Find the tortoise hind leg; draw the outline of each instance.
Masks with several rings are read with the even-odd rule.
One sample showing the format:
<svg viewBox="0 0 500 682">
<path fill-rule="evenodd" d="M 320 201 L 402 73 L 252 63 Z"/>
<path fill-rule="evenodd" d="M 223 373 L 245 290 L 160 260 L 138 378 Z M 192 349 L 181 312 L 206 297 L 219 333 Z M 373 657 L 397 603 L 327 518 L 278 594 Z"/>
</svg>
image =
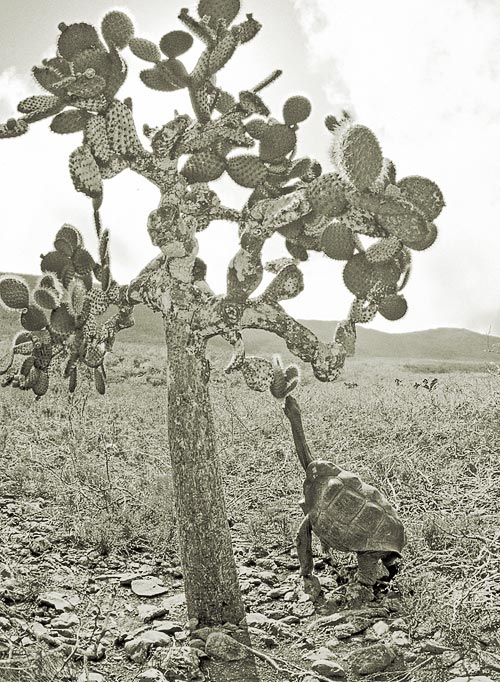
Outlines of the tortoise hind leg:
<svg viewBox="0 0 500 682">
<path fill-rule="evenodd" d="M 300 567 L 300 576 L 308 576 L 312 574 L 313 568 L 312 543 L 312 527 L 308 516 L 306 516 L 299 527 L 296 538 L 296 545 Z"/>
</svg>

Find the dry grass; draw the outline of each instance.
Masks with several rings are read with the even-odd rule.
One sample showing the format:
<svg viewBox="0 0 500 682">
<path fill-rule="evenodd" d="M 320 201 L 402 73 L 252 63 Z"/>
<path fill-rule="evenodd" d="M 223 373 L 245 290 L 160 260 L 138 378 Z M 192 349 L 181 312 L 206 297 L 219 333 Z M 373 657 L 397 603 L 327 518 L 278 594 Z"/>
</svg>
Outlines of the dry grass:
<svg viewBox="0 0 500 682">
<path fill-rule="evenodd" d="M 441 372 L 431 391 L 423 385 L 432 381 L 428 366 L 405 368 L 396 365 L 353 361 L 338 384 L 322 385 L 306 373 L 298 395 L 312 452 L 318 457 L 332 459 L 380 488 L 399 511 L 408 532 L 404 568 L 397 582 L 413 629 L 430 619 L 444 632 L 450 644 L 466 644 L 471 650 L 488 638 L 500 646 L 497 633 L 500 622 L 500 460 L 500 378 L 491 374 L 454 371 Z M 63 386 L 38 404 L 28 395 L 10 390 L 1 392 L 0 450 L 5 474 L 14 492 L 46 498 L 62 535 L 73 542 L 98 549 L 103 554 L 126 551 L 140 544 L 150 547 L 158 554 L 171 550 L 174 531 L 171 488 L 166 447 L 164 358 L 161 350 L 121 346 L 111 360 L 109 390 L 105 400 L 83 386 L 69 402 Z M 300 513 L 297 503 L 303 478 L 280 406 L 271 396 L 252 393 L 235 377 L 222 374 L 223 359 L 215 358 L 212 391 L 219 447 L 225 473 L 228 513 L 235 523 L 234 532 L 247 543 L 283 548 L 291 545 Z"/>
</svg>

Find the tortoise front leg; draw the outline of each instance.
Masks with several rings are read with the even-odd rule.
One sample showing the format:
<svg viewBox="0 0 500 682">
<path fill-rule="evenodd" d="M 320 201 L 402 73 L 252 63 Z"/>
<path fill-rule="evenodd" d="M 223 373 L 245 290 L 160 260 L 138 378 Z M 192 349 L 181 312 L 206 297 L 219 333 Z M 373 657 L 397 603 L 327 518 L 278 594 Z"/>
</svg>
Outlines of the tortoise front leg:
<svg viewBox="0 0 500 682">
<path fill-rule="evenodd" d="M 299 527 L 296 538 L 296 545 L 300 566 L 300 576 L 311 576 L 313 569 L 312 542 L 312 528 L 308 514 L 304 519 Z"/>
</svg>

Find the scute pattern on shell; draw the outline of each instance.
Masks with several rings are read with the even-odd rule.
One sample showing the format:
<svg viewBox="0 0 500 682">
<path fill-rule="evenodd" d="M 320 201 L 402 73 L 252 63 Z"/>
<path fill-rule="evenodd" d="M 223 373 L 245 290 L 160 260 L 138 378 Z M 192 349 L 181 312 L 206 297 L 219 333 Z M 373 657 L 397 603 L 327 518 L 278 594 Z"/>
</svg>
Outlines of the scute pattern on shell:
<svg viewBox="0 0 500 682">
<path fill-rule="evenodd" d="M 304 509 L 309 515 L 313 531 L 331 547 L 338 550 L 359 552 L 370 551 L 391 551 L 400 554 L 405 542 L 405 536 L 403 526 L 395 511 L 384 496 L 374 487 L 363 482 L 354 474 L 324 460 L 315 460 L 308 466 L 304 488 Z"/>
</svg>

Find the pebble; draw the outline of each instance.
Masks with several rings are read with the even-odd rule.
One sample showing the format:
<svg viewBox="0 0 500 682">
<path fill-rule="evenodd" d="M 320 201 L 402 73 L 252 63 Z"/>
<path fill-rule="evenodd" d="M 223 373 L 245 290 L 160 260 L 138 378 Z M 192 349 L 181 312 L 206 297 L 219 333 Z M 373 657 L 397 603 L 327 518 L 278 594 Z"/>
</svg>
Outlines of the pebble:
<svg viewBox="0 0 500 682">
<path fill-rule="evenodd" d="M 320 659 L 311 664 L 311 669 L 315 672 L 323 676 L 331 679 L 342 678 L 346 677 L 346 673 L 343 667 L 336 661 L 331 660 L 327 659 Z"/>
<path fill-rule="evenodd" d="M 400 646 L 407 646 L 411 644 L 411 640 L 406 632 L 397 630 L 391 633 L 391 640 L 395 645 Z"/>
<path fill-rule="evenodd" d="M 441 656 L 441 660 L 444 667 L 450 667 L 452 666 L 462 659 L 462 655 L 459 651 L 446 650 Z"/>
<path fill-rule="evenodd" d="M 147 659 L 150 649 L 156 647 L 165 647 L 170 646 L 172 640 L 168 635 L 154 630 L 148 630 L 131 640 L 125 643 L 124 649 L 129 659 L 137 663 L 144 663 Z"/>
<path fill-rule="evenodd" d="M 357 675 L 366 675 L 383 671 L 392 663 L 395 658 L 395 651 L 385 644 L 377 644 L 358 649 L 349 656 L 349 662 L 353 673 Z"/>
<path fill-rule="evenodd" d="M 256 626 L 261 625 L 268 622 L 269 620 L 268 616 L 265 615 L 258 612 L 249 612 L 240 622 L 241 627 L 250 626 Z"/>
<path fill-rule="evenodd" d="M 429 639 L 423 641 L 420 645 L 420 649 L 425 652 L 433 654 L 441 654 L 449 648 L 433 639 Z"/>
<path fill-rule="evenodd" d="M 219 632 L 211 632 L 206 639 L 205 650 L 208 656 L 225 661 L 230 661 L 241 660 L 247 657 L 248 653 L 247 649 L 234 639 L 225 633 Z"/>
<path fill-rule="evenodd" d="M 309 601 L 305 602 L 301 602 L 297 603 L 292 606 L 292 614 L 299 618 L 306 618 L 312 616 L 315 612 L 315 608 L 313 603 Z"/>
<path fill-rule="evenodd" d="M 148 669 L 140 673 L 138 677 L 134 678 L 139 682 L 167 682 L 166 678 L 161 671 L 155 668 L 148 668 Z"/>
<path fill-rule="evenodd" d="M 168 621 L 154 621 L 153 624 L 154 629 L 169 635 L 173 635 L 183 631 L 182 625 L 173 621 L 166 620 Z"/>
<path fill-rule="evenodd" d="M 400 617 L 391 622 L 389 626 L 391 630 L 400 630 L 404 632 L 408 632 L 409 628 L 407 623 L 404 618 Z"/>
<path fill-rule="evenodd" d="M 82 672 L 77 679 L 77 682 L 105 682 L 104 676 L 96 672 Z"/>
<path fill-rule="evenodd" d="M 381 637 L 388 632 L 389 628 L 389 627 L 388 623 L 382 620 L 378 620 L 380 621 L 376 621 L 371 627 L 370 630 L 374 632 L 378 637 Z"/>
<path fill-rule="evenodd" d="M 271 599 L 278 599 L 285 596 L 286 593 L 290 591 L 290 590 L 289 586 L 284 585 L 279 587 L 273 588 L 269 590 L 268 595 Z"/>
<path fill-rule="evenodd" d="M 460 676 L 464 677 L 478 675 L 482 672 L 480 663 L 478 661 L 474 661 L 470 659 L 463 659 L 454 664 L 450 669 L 450 674 L 460 677 Z"/>
</svg>

